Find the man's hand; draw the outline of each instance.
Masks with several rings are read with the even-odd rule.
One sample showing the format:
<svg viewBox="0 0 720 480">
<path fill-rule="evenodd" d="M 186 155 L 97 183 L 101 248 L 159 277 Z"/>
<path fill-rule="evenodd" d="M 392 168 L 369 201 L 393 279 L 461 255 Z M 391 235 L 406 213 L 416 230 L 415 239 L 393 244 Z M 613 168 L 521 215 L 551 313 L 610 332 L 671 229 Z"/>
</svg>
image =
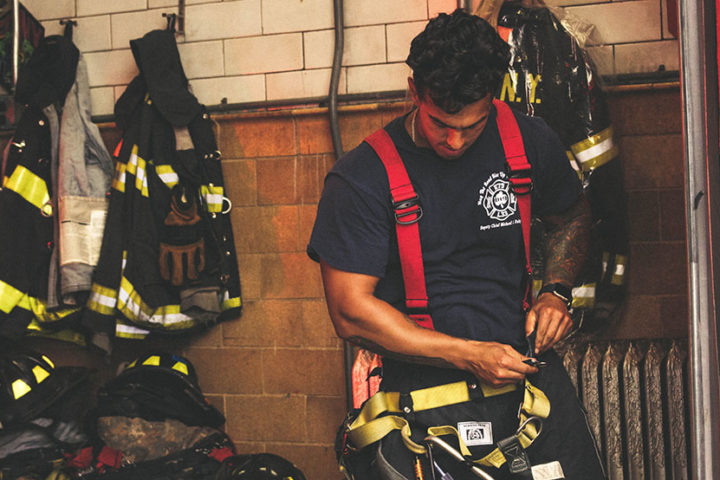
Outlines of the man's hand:
<svg viewBox="0 0 720 480">
<path fill-rule="evenodd" d="M 527 375 L 537 373 L 538 369 L 522 362 L 529 359 L 508 345 L 495 342 L 479 342 L 471 341 L 464 356 L 466 364 L 458 366 L 471 373 L 480 380 L 490 385 L 497 386 L 521 382 Z"/>
<path fill-rule="evenodd" d="M 567 309 L 565 302 L 551 293 L 547 292 L 539 296 L 535 304 L 526 317 L 525 332 L 526 336 L 530 335 L 536 329 L 536 345 L 535 354 L 541 353 L 549 349 L 556 343 L 567 336 L 573 325 L 572 320 Z"/>
</svg>

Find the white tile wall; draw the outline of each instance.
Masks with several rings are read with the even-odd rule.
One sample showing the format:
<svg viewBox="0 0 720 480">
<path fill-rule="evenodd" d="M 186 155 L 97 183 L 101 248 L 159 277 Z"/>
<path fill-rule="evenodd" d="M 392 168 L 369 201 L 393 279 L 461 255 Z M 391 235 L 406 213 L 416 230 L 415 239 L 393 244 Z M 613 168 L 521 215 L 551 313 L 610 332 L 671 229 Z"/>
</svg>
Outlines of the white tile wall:
<svg viewBox="0 0 720 480">
<path fill-rule="evenodd" d="M 304 32 L 303 36 L 304 56 L 305 68 L 310 69 L 328 67 L 332 66 L 334 52 L 335 36 L 334 30 L 321 30 L 319 31 Z M 345 39 L 343 44 L 347 43 L 347 39 Z"/>
<path fill-rule="evenodd" d="M 384 25 L 377 25 L 375 26 L 349 28 L 345 30 L 343 64 L 347 66 L 380 63 L 386 62 L 386 43 L 385 29 Z"/>
<path fill-rule="evenodd" d="M 113 113 L 115 100 L 114 97 L 113 87 L 90 88 L 91 103 L 92 109 L 91 108 L 92 115 L 109 115 Z"/>
<path fill-rule="evenodd" d="M 385 27 L 381 25 L 346 28 L 344 32 L 344 47 L 342 65 L 349 66 L 382 63 L 386 62 L 386 36 Z M 335 40 L 334 30 L 323 30 L 304 33 L 304 45 L 305 69 L 331 67 L 333 60 Z"/>
<path fill-rule="evenodd" d="M 112 49 L 129 48 L 131 40 L 137 39 L 142 37 L 148 32 L 155 29 L 163 29 L 167 28 L 167 19 L 161 15 L 168 9 L 155 9 L 136 12 L 116 14 L 111 15 L 112 43 Z"/>
<path fill-rule="evenodd" d="M 658 71 L 663 64 L 666 71 L 679 71 L 679 48 L 678 41 L 674 40 L 666 40 L 657 42 L 637 43 L 615 46 L 615 60 L 617 71 L 625 73 L 646 73 Z"/>
<path fill-rule="evenodd" d="M 223 54 L 223 41 L 214 41 L 179 44 L 178 48 L 183 68 L 187 77 L 191 79 L 196 78 L 218 77 L 224 75 Z"/>
<path fill-rule="evenodd" d="M 217 105 L 221 103 L 223 98 L 227 98 L 227 103 L 233 103 L 256 102 L 265 100 L 265 82 L 264 75 L 249 75 L 251 76 L 225 77 L 206 79 L 199 79 L 191 80 L 190 84 L 193 92 L 200 102 L 206 105 Z"/>
<path fill-rule="evenodd" d="M 344 18 L 346 26 L 381 24 L 427 19 L 428 11 L 427 0 L 395 0 L 391 1 L 383 0 L 347 0 L 344 4 L 345 13 Z"/>
<path fill-rule="evenodd" d="M 386 91 L 405 90 L 407 87 L 407 79 L 410 74 L 410 70 L 408 66 L 403 63 L 393 63 L 368 66 L 349 67 L 347 74 L 347 93 L 351 94 L 356 93 L 379 92 Z"/>
<path fill-rule="evenodd" d="M 334 47 L 333 0 L 186 0 L 185 35 L 178 35 L 178 46 L 185 71 L 202 102 L 216 105 L 224 96 L 231 103 L 323 96 L 327 94 Z M 165 28 L 168 22 L 161 14 L 177 11 L 177 0 L 24 0 L 23 4 L 42 22 L 48 35 L 62 33 L 59 18 L 73 18 L 78 22 L 73 39 L 86 56 L 95 104 L 92 110 L 98 114 L 110 113 L 113 104 L 137 71 L 127 43 L 155 28 Z M 457 0 L 344 0 L 345 35 L 340 93 L 358 93 L 406 89 L 406 78 L 410 72 L 405 63 L 411 40 L 423 29 L 428 19 L 443 11 L 449 13 L 457 7 Z M 605 75 L 656 71 L 660 64 L 668 70 L 677 70 L 677 43 L 667 31 L 665 0 L 546 0 L 548 4 L 565 6 L 565 11 L 596 26 L 596 39 L 587 47 L 599 73 Z M 481 0 L 473 0 L 474 9 Z"/>
<path fill-rule="evenodd" d="M 226 2 L 219 2 L 190 6 L 186 7 L 185 30 L 185 38 L 187 42 L 205 40 L 224 39 L 257 35 L 261 34 L 261 19 L 260 0 L 235 0 Z"/>
<path fill-rule="evenodd" d="M 88 69 L 89 83 L 91 87 L 99 86 L 122 85 L 126 85 L 137 75 L 138 70 L 131 52 L 129 49 L 98 52 L 90 52 L 84 55 L 86 60 Z"/>
<path fill-rule="evenodd" d="M 107 50 L 111 50 L 111 28 L 110 15 L 99 15 L 101 16 L 82 17 L 77 19 L 77 26 L 74 27 L 73 35 L 73 39 L 78 48 L 83 52 Z"/>
<path fill-rule="evenodd" d="M 75 0 L 24 0 L 20 3 L 38 20 L 42 20 L 68 18 L 75 17 L 76 13 L 75 8 Z"/>
<path fill-rule="evenodd" d="M 263 24 L 263 34 L 269 34 L 287 32 L 295 32 L 308 31 L 332 28 L 334 25 L 333 0 L 262 0 Z M 344 18 L 348 19 L 347 12 Z"/>
<path fill-rule="evenodd" d="M 595 25 L 600 41 L 606 44 L 611 44 L 634 42 L 638 42 L 661 39 L 661 21 L 659 0 L 634 0 L 574 7 L 568 7 L 568 11 L 589 23 Z"/>
<path fill-rule="evenodd" d="M 420 33 L 425 27 L 426 21 L 415 22 L 394 24 L 387 26 L 387 54 L 388 62 L 404 62 L 408 56 L 412 39 Z"/>
<path fill-rule="evenodd" d="M 450 13 L 456 9 L 458 4 L 457 0 L 428 0 L 428 18 L 432 18 L 436 16 L 440 13 Z"/>
<path fill-rule="evenodd" d="M 302 33 L 292 33 L 290 34 L 270 35 L 236 39 L 225 41 L 225 68 L 226 74 L 230 75 L 297 70 L 302 70 L 303 64 Z"/>
<path fill-rule="evenodd" d="M 301 98 L 324 97 L 328 95 L 331 76 L 331 69 L 318 69 L 311 70 L 287 72 L 274 74 L 268 74 L 266 79 L 268 100 L 295 99 Z M 345 75 L 341 72 L 338 88 L 338 94 L 343 94 L 347 92 Z"/>
<path fill-rule="evenodd" d="M 614 54 L 613 46 L 595 46 L 586 48 L 595 68 L 595 72 L 599 75 L 611 75 L 615 73 Z"/>
<path fill-rule="evenodd" d="M 85 16 L 109 13 L 142 10 L 147 9 L 147 0 L 76 0 L 77 12 L 77 16 Z M 56 0 L 45 0 L 45 3 L 51 3 Z"/>
<path fill-rule="evenodd" d="M 171 7 L 175 6 L 176 8 L 178 5 L 178 0 L 148 0 L 148 8 Z M 217 2 L 219 0 L 185 0 L 185 4 L 188 5 Z"/>
</svg>

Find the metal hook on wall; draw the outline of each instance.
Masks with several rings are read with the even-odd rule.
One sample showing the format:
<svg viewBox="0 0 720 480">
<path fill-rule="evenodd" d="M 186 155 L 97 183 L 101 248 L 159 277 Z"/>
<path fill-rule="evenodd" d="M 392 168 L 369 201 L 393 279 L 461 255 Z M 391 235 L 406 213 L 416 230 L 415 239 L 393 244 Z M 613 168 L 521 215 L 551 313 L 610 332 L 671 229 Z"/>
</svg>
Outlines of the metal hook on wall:
<svg viewBox="0 0 720 480">
<path fill-rule="evenodd" d="M 61 19 L 59 22 L 60 24 L 65 26 L 63 33 L 63 36 L 69 40 L 72 40 L 73 32 L 73 26 L 77 26 L 77 22 L 75 20 L 69 19 Z"/>
<path fill-rule="evenodd" d="M 178 0 L 178 13 L 164 13 L 161 15 L 167 19 L 167 30 L 173 33 L 184 35 L 185 4 L 185 0 Z"/>
</svg>

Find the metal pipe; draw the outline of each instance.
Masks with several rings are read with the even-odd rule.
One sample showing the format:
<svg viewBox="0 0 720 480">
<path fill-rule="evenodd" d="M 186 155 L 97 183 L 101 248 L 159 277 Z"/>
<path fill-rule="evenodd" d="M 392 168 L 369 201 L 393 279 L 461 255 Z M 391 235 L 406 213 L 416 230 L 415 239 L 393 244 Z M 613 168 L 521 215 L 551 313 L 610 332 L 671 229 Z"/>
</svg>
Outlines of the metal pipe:
<svg viewBox="0 0 720 480">
<path fill-rule="evenodd" d="M 330 127 L 333 146 L 336 159 L 340 158 L 343 153 L 343 149 L 338 117 L 338 88 L 341 71 L 344 45 L 344 17 L 343 0 L 333 0 L 335 42 L 328 101 L 329 106 Z M 344 343 L 344 357 L 346 401 L 349 410 L 353 408 L 353 398 L 352 369 L 354 360 L 353 355 L 353 349 L 351 344 L 346 341 Z"/>
<path fill-rule="evenodd" d="M 457 3 L 457 8 L 461 9 L 468 13 L 472 13 L 472 0 L 458 0 Z"/>
<path fill-rule="evenodd" d="M 343 151 L 341 136 L 339 126 L 337 110 L 338 98 L 338 88 L 341 71 L 344 46 L 344 29 L 343 6 L 343 0 L 333 0 L 334 12 L 334 24 L 335 40 L 333 61 L 329 93 L 329 109 L 332 140 L 336 158 L 338 158 L 342 155 Z"/>
<path fill-rule="evenodd" d="M 18 78 L 19 49 L 20 38 L 19 29 L 19 0 L 13 0 L 13 33 L 12 56 L 13 62 L 12 66 L 13 80 L 13 86 L 16 86 Z"/>
<path fill-rule="evenodd" d="M 687 239 L 690 300 L 690 390 L 692 478 L 698 480 L 720 478 L 720 410 L 720 393 L 718 359 L 717 303 L 720 298 L 716 276 L 720 271 L 718 255 L 713 249 L 712 237 L 719 234 L 720 198 L 720 167 L 718 163 L 719 137 L 718 133 L 717 46 L 715 35 L 715 2 L 704 2 L 700 0 L 680 0 L 679 5 L 682 98 L 683 102 L 683 131 L 685 144 Z"/>
</svg>

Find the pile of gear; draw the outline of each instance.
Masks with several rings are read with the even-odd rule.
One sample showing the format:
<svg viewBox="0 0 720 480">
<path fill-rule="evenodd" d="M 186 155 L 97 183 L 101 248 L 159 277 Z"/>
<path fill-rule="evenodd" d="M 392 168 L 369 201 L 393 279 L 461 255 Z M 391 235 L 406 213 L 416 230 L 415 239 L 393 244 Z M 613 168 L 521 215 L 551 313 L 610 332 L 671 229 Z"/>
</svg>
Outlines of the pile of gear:
<svg viewBox="0 0 720 480">
<path fill-rule="evenodd" d="M 23 347 L 10 340 L 0 338 L 0 456 L 0 480 L 41 480 L 99 479 L 108 480 L 173 480 L 186 479 L 209 480 L 237 479 L 256 480 L 305 480 L 303 473 L 287 460 L 274 454 L 237 455 L 232 440 L 220 429 L 225 422 L 224 415 L 207 401 L 200 388 L 194 367 L 185 357 L 164 353 L 154 353 L 142 356 L 122 367 L 117 376 L 98 389 L 96 407 L 90 409 L 87 403 L 91 397 L 91 371 L 83 367 L 55 367 L 48 357 Z"/>
<path fill-rule="evenodd" d="M 46 356 L 22 347 L 14 342 L 0 337 L 0 479 L 46 479 L 58 474 L 63 465 L 65 456 L 89 441 L 85 431 L 85 417 L 90 397 L 91 371 L 83 367 L 55 367 L 52 361 Z"/>
</svg>

